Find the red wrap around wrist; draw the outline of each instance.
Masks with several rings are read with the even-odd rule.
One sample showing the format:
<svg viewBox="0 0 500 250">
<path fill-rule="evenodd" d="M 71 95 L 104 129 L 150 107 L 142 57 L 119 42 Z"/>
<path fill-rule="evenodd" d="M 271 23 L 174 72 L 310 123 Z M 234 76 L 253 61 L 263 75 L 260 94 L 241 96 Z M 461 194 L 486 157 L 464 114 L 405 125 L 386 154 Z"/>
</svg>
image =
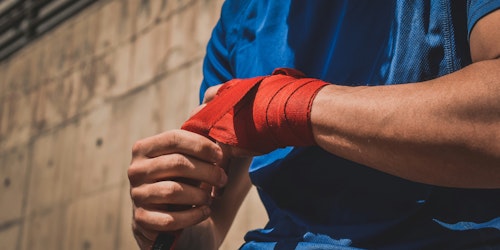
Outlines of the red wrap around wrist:
<svg viewBox="0 0 500 250">
<path fill-rule="evenodd" d="M 266 153 L 278 148 L 289 146 L 309 146 L 316 145 L 312 132 L 310 121 L 310 114 L 312 102 L 318 91 L 328 83 L 312 78 L 304 78 L 304 74 L 299 71 L 292 69 L 281 68 L 275 70 L 271 76 L 265 76 L 246 79 L 235 79 L 227 82 L 221 87 L 213 100 L 205 107 L 185 122 L 181 128 L 190 131 L 197 133 L 222 143 L 259 153 Z"/>
</svg>

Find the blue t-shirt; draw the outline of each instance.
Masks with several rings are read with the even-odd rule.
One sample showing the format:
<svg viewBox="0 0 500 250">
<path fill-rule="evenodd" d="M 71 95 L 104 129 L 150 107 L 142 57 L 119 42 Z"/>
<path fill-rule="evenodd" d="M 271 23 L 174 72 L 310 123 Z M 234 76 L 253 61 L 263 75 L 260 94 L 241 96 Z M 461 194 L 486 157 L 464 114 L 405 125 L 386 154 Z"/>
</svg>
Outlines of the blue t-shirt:
<svg viewBox="0 0 500 250">
<path fill-rule="evenodd" d="M 200 92 L 202 96 L 207 87 L 235 78 L 244 78 L 270 74 L 275 67 L 297 68 L 310 76 L 341 85 L 380 85 L 410 83 L 428 80 L 454 72 L 471 63 L 468 40 L 470 32 L 477 21 L 500 6 L 500 1 L 433 0 L 397 1 L 346 1 L 319 0 L 311 1 L 274 0 L 262 1 L 226 1 L 221 16 L 208 45 L 204 66 L 204 78 Z M 289 147 L 255 158 L 250 168 L 250 175 L 267 210 L 269 221 L 265 228 L 248 232 L 242 249 L 350 249 L 354 248 L 387 249 L 418 249 L 427 248 L 440 249 L 471 248 L 491 246 L 500 249 L 500 190 L 489 190 L 446 188 L 408 181 L 338 157 L 317 147 L 295 148 Z M 358 123 L 365 122 L 361 116 Z"/>
</svg>

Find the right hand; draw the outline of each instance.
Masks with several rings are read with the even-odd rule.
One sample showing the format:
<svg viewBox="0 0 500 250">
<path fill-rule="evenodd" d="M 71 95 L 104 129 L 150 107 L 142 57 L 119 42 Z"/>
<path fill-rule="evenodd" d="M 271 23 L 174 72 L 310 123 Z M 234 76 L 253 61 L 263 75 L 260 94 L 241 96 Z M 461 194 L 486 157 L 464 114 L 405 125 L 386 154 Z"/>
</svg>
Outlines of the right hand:
<svg viewBox="0 0 500 250">
<path fill-rule="evenodd" d="M 227 177 L 224 171 L 220 166 L 222 162 L 223 154 L 220 146 L 206 138 L 197 134 L 181 130 L 172 130 L 136 142 L 132 151 L 132 161 L 128 171 L 128 175 L 130 183 L 130 192 L 133 203 L 133 219 L 132 224 L 134 235 L 141 249 L 151 249 L 159 232 L 172 232 L 198 224 L 210 216 L 210 206 L 212 199 L 212 187 L 222 188 L 227 182 Z M 184 207 L 180 211 L 178 207 Z"/>
</svg>

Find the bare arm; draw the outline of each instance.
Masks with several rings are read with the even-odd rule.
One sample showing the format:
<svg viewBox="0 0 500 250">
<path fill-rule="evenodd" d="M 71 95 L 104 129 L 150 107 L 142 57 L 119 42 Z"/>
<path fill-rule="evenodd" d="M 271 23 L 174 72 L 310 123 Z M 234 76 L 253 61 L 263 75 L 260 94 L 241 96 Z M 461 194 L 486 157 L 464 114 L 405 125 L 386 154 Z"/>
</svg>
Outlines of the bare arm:
<svg viewBox="0 0 500 250">
<path fill-rule="evenodd" d="M 222 243 L 239 209 L 251 186 L 248 170 L 251 161 L 250 157 L 233 157 L 235 149 L 224 145 L 219 145 L 200 135 L 182 130 L 172 130 L 139 141 L 134 145 L 132 161 L 128 171 L 131 190 L 131 197 L 134 204 L 133 211 L 133 233 L 141 249 L 151 249 L 154 241 L 160 232 L 172 232 L 182 229 L 182 234 L 176 243 L 177 249 L 218 249 Z M 209 102 L 214 96 L 220 85 L 208 89 L 206 93 L 204 103 Z M 183 205 L 184 210 L 170 209 L 171 205 Z M 214 199 L 212 195 L 212 185 L 219 195 Z M 204 104 L 194 111 L 195 112 L 202 108 Z"/>
<path fill-rule="evenodd" d="M 313 103 L 311 117 L 315 139 L 322 148 L 334 154 L 394 175 L 411 180 L 430 184 L 457 187 L 488 188 L 500 188 L 500 11 L 495 11 L 479 21 L 473 29 L 470 41 L 473 64 L 452 74 L 429 81 L 411 84 L 370 87 L 347 87 L 331 85 L 324 88 L 319 92 Z"/>
<path fill-rule="evenodd" d="M 210 249 L 210 245 L 214 249 L 218 249 L 224 240 L 244 199 L 247 195 L 252 185 L 248 174 L 248 170 L 252 157 L 234 157 L 234 155 L 241 155 L 234 151 L 238 149 L 219 144 L 223 153 L 223 157 L 219 165 L 224 168 L 228 176 L 228 181 L 225 187 L 221 189 L 216 189 L 217 197 L 212 203 L 210 207 L 212 212 L 208 219 L 197 225 L 185 229 L 179 241 L 179 249 Z M 207 89 L 204 96 L 203 103 L 191 113 L 192 115 L 200 110 L 209 102 L 214 98 L 218 90 L 223 85 L 217 85 Z"/>
<path fill-rule="evenodd" d="M 224 168 L 228 176 L 228 181 L 225 187 L 221 189 L 216 189 L 216 193 L 217 198 L 213 200 L 210 206 L 211 210 L 210 216 L 204 221 L 196 225 L 185 228 L 179 240 L 178 249 L 218 249 L 223 242 L 245 197 L 248 193 L 252 185 L 248 173 L 248 168 L 251 162 L 251 157 L 233 157 L 235 149 L 224 145 L 219 145 L 223 152 L 223 158 L 219 165 Z M 202 109 L 206 104 L 213 99 L 217 91 L 222 85 L 217 85 L 206 90 L 203 102 L 203 104 L 193 111 L 193 114 Z"/>
<path fill-rule="evenodd" d="M 230 228 L 238 210 L 249 191 L 251 184 L 248 173 L 248 167 L 250 162 L 249 158 L 233 158 L 228 164 L 228 182 L 224 189 L 224 191 L 219 198 L 215 199 L 211 205 L 211 214 L 208 219 L 197 225 L 186 228 L 181 236 L 179 243 L 179 249 L 218 249 L 223 242 Z"/>
</svg>

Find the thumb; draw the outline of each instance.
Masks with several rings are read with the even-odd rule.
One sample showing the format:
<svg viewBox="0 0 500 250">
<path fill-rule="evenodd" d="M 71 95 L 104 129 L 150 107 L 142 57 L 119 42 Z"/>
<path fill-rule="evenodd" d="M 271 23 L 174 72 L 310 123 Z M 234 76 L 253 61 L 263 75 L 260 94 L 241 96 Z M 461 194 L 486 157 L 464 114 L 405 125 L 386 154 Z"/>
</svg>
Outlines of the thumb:
<svg viewBox="0 0 500 250">
<path fill-rule="evenodd" d="M 204 108 L 207 104 L 203 103 L 205 104 L 202 104 L 198 106 L 190 112 L 189 117 L 191 117 L 197 113 Z"/>
</svg>

